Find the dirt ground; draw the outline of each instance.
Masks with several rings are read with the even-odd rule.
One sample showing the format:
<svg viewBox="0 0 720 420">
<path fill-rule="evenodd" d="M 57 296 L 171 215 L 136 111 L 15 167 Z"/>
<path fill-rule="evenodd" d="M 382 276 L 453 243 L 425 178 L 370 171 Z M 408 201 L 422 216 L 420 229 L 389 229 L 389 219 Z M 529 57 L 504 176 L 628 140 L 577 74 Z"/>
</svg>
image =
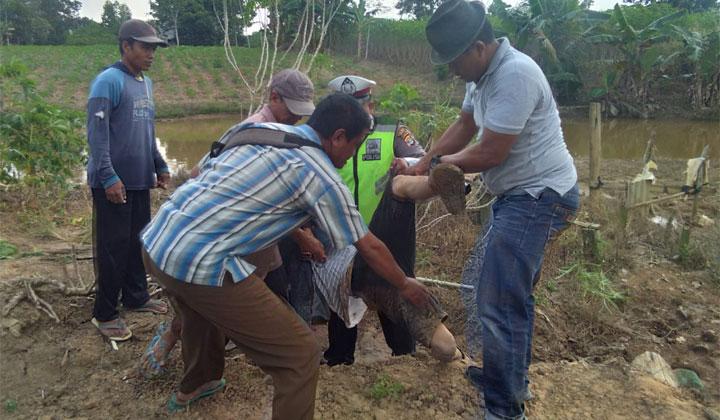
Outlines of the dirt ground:
<svg viewBox="0 0 720 420">
<path fill-rule="evenodd" d="M 716 419 L 720 409 L 720 281 L 703 261 L 703 251 L 720 248 L 720 199 L 716 182 L 705 189 L 699 201 L 699 213 L 716 222 L 692 230 L 694 249 L 680 261 L 674 250 L 676 231 L 652 224 L 645 215 L 631 217 L 626 235 L 616 227 L 619 186 L 639 169 L 636 161 L 606 161 L 603 173 L 611 174 L 600 192 L 600 204 L 585 204 L 579 219 L 600 223 L 605 250 L 599 267 L 626 298 L 615 306 L 587 295 L 574 275 L 562 275 L 582 254 L 579 228 L 573 227 L 548 252 L 543 278 L 536 288 L 538 307 L 535 329 L 534 361 L 529 375 L 534 399 L 527 404 L 529 417 L 541 419 L 704 419 Z M 36 286 L 35 293 L 50 304 L 60 320 L 56 322 L 25 299 L 0 319 L 0 418 L 165 418 L 164 406 L 183 369 L 179 349 L 172 352 L 169 374 L 151 382 L 135 376 L 135 367 L 157 324 L 170 317 L 133 313 L 123 313 L 135 335 L 114 351 L 90 324 L 93 296 L 65 296 L 49 286 Z M 414 356 L 390 357 L 375 315 L 368 315 L 361 326 L 356 362 L 353 366 L 321 367 L 315 417 L 322 419 L 482 419 L 481 400 L 460 369 L 437 364 L 422 348 Z M 78 273 L 86 284 L 93 276 L 88 241 L 89 207 L 87 194 L 80 187 L 60 212 L 37 205 L 45 199 L 8 191 L 0 193 L 0 238 L 18 247 L 18 255 L 0 262 L 0 309 L 23 288 L 20 279 L 35 278 L 51 279 L 77 287 Z M 270 419 L 272 387 L 267 377 L 236 350 L 226 354 L 226 390 L 177 417 Z M 458 282 L 465 258 L 479 229 L 463 217 L 448 218 L 418 235 L 418 275 Z M 646 351 L 658 352 L 673 368 L 688 368 L 698 373 L 705 389 L 672 388 L 630 368 L 633 358 Z M 450 316 L 448 326 L 464 345 L 464 311 L 456 290 L 433 287 Z M 674 190 L 683 162 L 662 161 L 657 176 Z M 691 201 L 655 206 L 656 215 L 690 216 Z M 326 345 L 325 326 L 319 325 L 316 334 L 321 345 Z M 588 168 L 582 159 L 577 163 L 582 177 Z M 77 247 L 77 272 L 74 260 L 72 246 Z"/>
</svg>

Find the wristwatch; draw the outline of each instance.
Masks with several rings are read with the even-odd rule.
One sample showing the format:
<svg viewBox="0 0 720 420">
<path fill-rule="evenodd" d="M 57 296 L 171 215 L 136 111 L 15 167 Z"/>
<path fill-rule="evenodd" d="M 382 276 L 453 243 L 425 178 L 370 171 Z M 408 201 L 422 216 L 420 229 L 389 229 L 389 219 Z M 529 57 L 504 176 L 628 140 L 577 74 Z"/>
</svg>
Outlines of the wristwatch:
<svg viewBox="0 0 720 420">
<path fill-rule="evenodd" d="M 441 163 L 441 161 L 442 155 L 438 154 L 436 154 L 431 158 L 430 163 L 429 169 L 431 170 L 437 165 Z"/>
</svg>

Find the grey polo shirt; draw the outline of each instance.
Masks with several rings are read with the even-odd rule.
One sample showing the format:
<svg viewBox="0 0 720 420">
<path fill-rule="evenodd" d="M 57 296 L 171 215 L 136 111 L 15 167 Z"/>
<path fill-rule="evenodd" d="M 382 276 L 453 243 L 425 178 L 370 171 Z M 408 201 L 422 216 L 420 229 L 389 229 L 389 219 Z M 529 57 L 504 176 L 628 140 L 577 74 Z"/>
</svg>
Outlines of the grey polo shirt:
<svg viewBox="0 0 720 420">
<path fill-rule="evenodd" d="M 467 83 L 462 111 L 472 114 L 481 136 L 484 128 L 503 134 L 519 135 L 507 158 L 501 165 L 482 172 L 483 180 L 493 194 L 500 195 L 511 190 L 525 191 L 537 198 L 540 192 L 547 187 L 562 195 L 572 188 L 577 181 L 577 175 L 573 160 L 564 141 L 558 109 L 548 82 L 541 69 L 531 58 L 512 47 L 506 38 L 501 38 L 499 46 L 485 74 L 475 83 Z"/>
</svg>

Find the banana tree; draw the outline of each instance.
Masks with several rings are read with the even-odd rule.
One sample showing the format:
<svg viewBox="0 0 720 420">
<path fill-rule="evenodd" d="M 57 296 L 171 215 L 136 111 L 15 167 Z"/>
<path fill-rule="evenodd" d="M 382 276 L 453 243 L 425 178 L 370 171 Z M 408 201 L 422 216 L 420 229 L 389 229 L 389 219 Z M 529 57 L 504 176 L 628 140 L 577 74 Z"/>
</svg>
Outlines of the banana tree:
<svg viewBox="0 0 720 420">
<path fill-rule="evenodd" d="M 608 20 L 609 14 L 588 10 L 589 3 L 576 0 L 527 0 L 513 8 L 499 0 L 494 0 L 489 9 L 499 35 L 507 35 L 515 47 L 527 53 L 535 59 L 546 74 L 558 97 L 570 99 L 583 83 L 575 63 L 579 54 L 583 54 L 585 50 L 582 36 L 588 29 Z"/>
<path fill-rule="evenodd" d="M 718 91 L 720 87 L 720 49 L 720 31 L 716 30 L 704 35 L 699 32 L 690 30 L 676 25 L 671 25 L 675 33 L 684 44 L 684 48 L 681 55 L 690 66 L 690 72 L 682 75 L 690 79 L 691 87 L 689 94 L 693 109 L 698 109 L 715 105 L 718 101 Z"/>
<path fill-rule="evenodd" d="M 370 9 L 369 8 L 366 0 L 358 0 L 357 2 L 351 1 L 348 5 L 349 16 L 356 27 L 357 33 L 357 40 L 356 53 L 358 59 L 362 58 L 363 46 L 363 40 L 365 43 L 365 58 L 367 58 L 367 52 L 369 44 L 370 28 L 370 24 L 374 15 L 378 13 L 381 10 L 377 7 Z M 364 41 L 363 37 L 366 32 L 365 39 Z"/>
<path fill-rule="evenodd" d="M 603 44 L 615 47 L 619 52 L 619 56 L 611 62 L 611 71 L 616 74 L 611 85 L 606 86 L 610 95 L 614 89 L 620 97 L 629 98 L 637 105 L 645 106 L 648 102 L 649 87 L 653 79 L 651 76 L 657 71 L 661 71 L 669 65 L 679 55 L 679 51 L 673 51 L 668 48 L 667 42 L 671 40 L 671 29 L 668 23 L 682 15 L 683 11 L 678 12 L 667 15 L 653 21 L 641 29 L 634 28 L 628 21 L 622 8 L 616 4 L 613 10 L 614 26 L 609 28 L 605 28 L 605 32 L 592 34 L 587 37 L 588 41 L 595 44 Z"/>
</svg>

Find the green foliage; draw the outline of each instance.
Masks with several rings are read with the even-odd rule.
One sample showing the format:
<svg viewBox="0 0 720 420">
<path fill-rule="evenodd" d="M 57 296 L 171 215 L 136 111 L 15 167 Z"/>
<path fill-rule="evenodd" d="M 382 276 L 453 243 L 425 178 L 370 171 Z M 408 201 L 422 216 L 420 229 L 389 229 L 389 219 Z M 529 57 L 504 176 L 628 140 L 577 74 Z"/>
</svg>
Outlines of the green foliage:
<svg viewBox="0 0 720 420">
<path fill-rule="evenodd" d="M 366 17 L 363 21 L 362 43 L 367 45 L 366 57 L 402 66 L 408 71 L 416 67 L 429 69 L 430 63 L 429 57 L 430 49 L 425 38 L 425 27 L 428 19 L 414 20 L 394 20 L 370 17 Z M 357 56 L 360 48 L 365 49 L 365 45 L 359 46 L 358 34 L 356 30 L 339 31 L 330 39 L 329 48 L 336 52 L 340 52 L 350 55 Z"/>
<path fill-rule="evenodd" d="M 7 259 L 13 256 L 17 253 L 17 247 L 9 242 L 4 240 L 0 239 L 0 260 Z"/>
<path fill-rule="evenodd" d="M 413 87 L 407 84 L 401 83 L 396 83 L 380 100 L 379 105 L 381 110 L 390 114 L 398 118 L 401 114 L 417 107 L 419 102 L 420 96 L 417 90 Z"/>
<path fill-rule="evenodd" d="M 405 390 L 404 385 L 394 380 L 386 374 L 381 374 L 376 380 L 374 384 L 371 386 L 370 393 L 371 398 L 375 400 L 381 400 L 386 398 L 395 399 L 401 395 Z"/>
<path fill-rule="evenodd" d="M 62 44 L 69 29 L 74 26 L 81 5 L 80 1 L 74 0 L 3 0 L 0 6 L 0 45 L 6 42 L 16 44 Z"/>
<path fill-rule="evenodd" d="M 0 66 L 0 80 L 2 84 L 2 97 L 0 113 L 0 180 L 7 183 L 22 182 L 29 185 L 48 184 L 59 186 L 67 185 L 68 181 L 85 161 L 85 143 L 82 133 L 82 113 L 67 111 L 49 104 L 34 91 L 34 82 L 27 77 L 28 70 L 26 66 L 14 59 L 9 62 Z"/>
<path fill-rule="evenodd" d="M 14 413 L 17 409 L 17 404 L 16 400 L 12 399 L 7 399 L 4 404 L 4 408 L 7 413 Z"/>
<path fill-rule="evenodd" d="M 440 0 L 397 0 L 395 7 L 401 15 L 413 15 L 416 19 L 429 18 L 432 14 L 442 1 Z"/>
<path fill-rule="evenodd" d="M 94 21 L 88 21 L 88 22 L 69 33 L 66 39 L 66 43 L 69 45 L 87 45 L 108 44 L 117 45 L 117 34 L 112 32 L 110 29 Z"/>
<path fill-rule="evenodd" d="M 584 297 L 598 302 L 606 309 L 618 309 L 618 305 L 622 304 L 626 300 L 626 296 L 615 288 L 614 284 L 602 269 L 600 265 L 578 262 L 562 269 L 560 275 L 555 278 L 555 281 L 567 275 L 573 275 L 577 280 Z"/>
<path fill-rule="evenodd" d="M 101 18 L 102 25 L 107 28 L 112 33 L 117 34 L 121 24 L 132 17 L 130 10 L 127 4 L 120 3 L 118 0 L 106 0 L 103 6 L 103 12 Z"/>
<path fill-rule="evenodd" d="M 437 80 L 442 81 L 446 80 L 451 76 L 449 70 L 449 66 L 445 65 L 439 65 L 433 67 L 433 70 L 437 78 Z"/>
<path fill-rule="evenodd" d="M 587 51 L 587 45 L 584 40 L 583 33 L 608 19 L 608 14 L 589 10 L 587 3 L 581 3 L 577 0 L 529 0 L 514 8 L 499 0 L 494 0 L 489 9 L 492 16 L 491 22 L 497 30 L 498 34 L 508 36 L 517 48 L 527 53 L 540 65 L 559 100 L 564 101 L 574 101 L 582 85 L 580 71 L 577 66 L 578 57 L 582 57 Z"/>
<path fill-rule="evenodd" d="M 444 104 L 434 104 L 431 110 L 427 112 L 419 110 L 414 110 L 407 113 L 403 118 L 409 127 L 424 147 L 426 147 L 428 139 L 436 138 L 456 120 L 458 116 L 458 112 L 457 108 Z"/>
</svg>

